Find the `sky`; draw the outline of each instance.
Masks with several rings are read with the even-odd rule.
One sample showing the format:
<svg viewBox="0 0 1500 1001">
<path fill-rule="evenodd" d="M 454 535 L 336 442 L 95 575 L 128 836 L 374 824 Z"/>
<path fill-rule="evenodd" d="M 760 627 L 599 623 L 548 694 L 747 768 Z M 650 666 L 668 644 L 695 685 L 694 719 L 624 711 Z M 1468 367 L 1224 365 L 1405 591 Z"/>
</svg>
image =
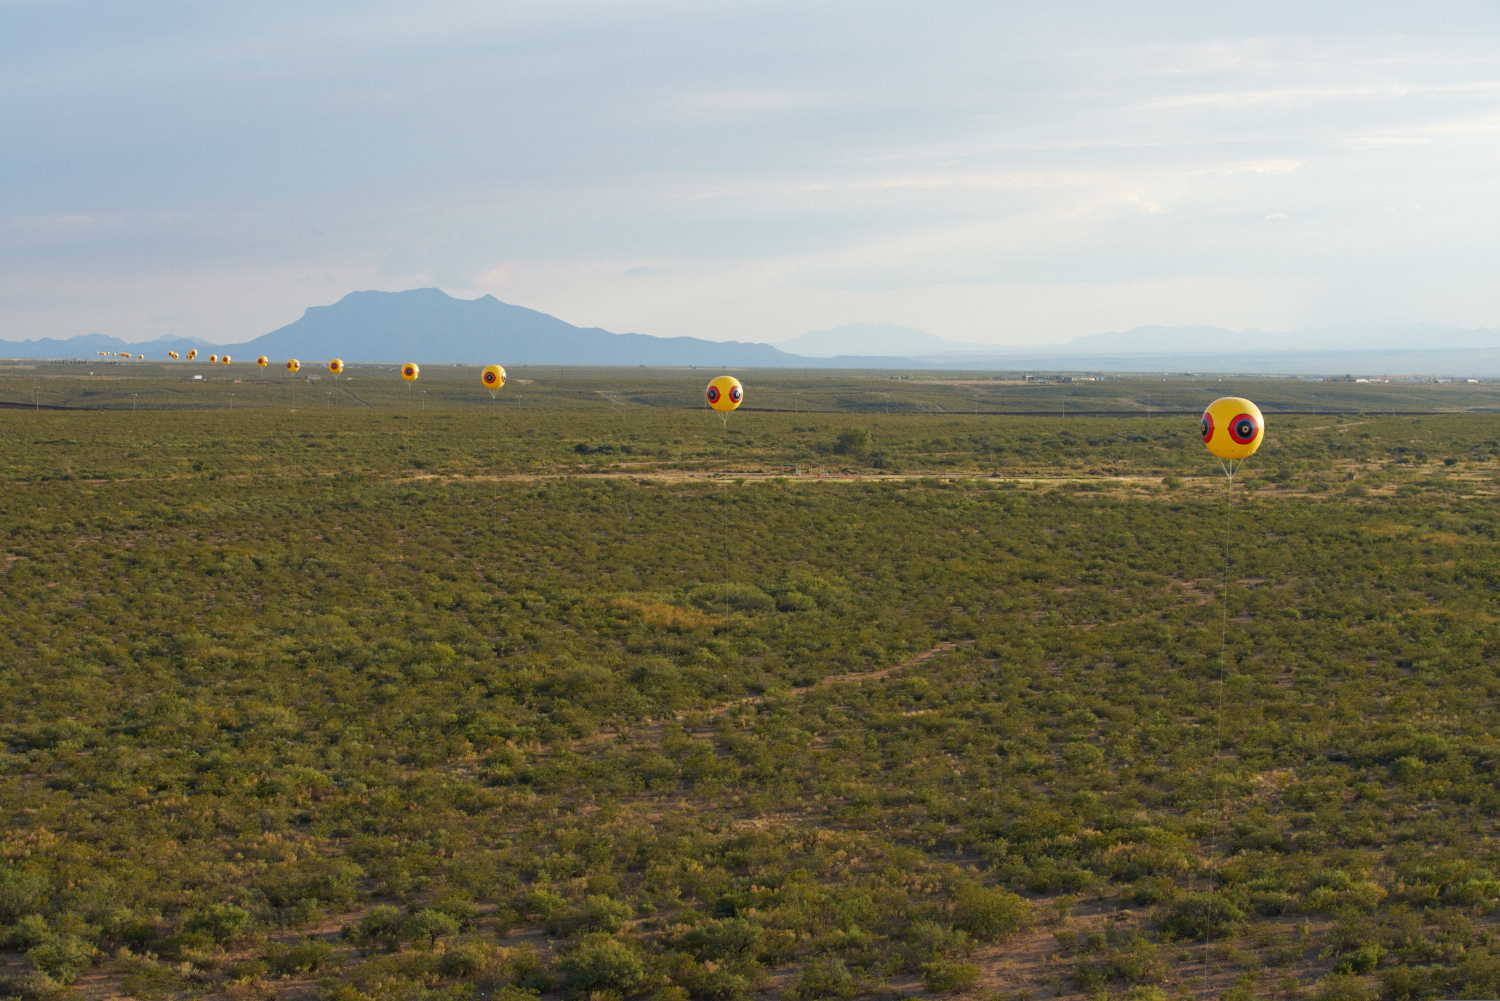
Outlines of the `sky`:
<svg viewBox="0 0 1500 1001">
<path fill-rule="evenodd" d="M 847 323 L 895 323 L 976 344 L 1037 345 L 1146 324 L 1287 330 L 1389 321 L 1500 326 L 1500 6 L 1487 3 L 1204 3 L 674 2 L 340 3 L 0 0 L 0 340 L 106 332 L 135 342 L 170 334 L 232 344 L 280 326 L 353 290 L 436 286 L 465 299 L 485 294 L 606 330 L 774 342 Z"/>
</svg>

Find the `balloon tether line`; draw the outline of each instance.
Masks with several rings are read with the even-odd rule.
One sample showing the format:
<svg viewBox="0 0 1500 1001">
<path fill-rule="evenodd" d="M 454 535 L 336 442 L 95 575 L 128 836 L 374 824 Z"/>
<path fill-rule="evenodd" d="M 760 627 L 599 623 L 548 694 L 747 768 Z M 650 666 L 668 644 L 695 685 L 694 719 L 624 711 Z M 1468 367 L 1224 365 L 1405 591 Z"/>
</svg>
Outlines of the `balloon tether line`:
<svg viewBox="0 0 1500 1001">
<path fill-rule="evenodd" d="M 727 435 L 727 413 L 719 413 L 723 430 L 723 442 L 722 451 L 725 479 L 722 489 L 722 500 L 724 539 L 724 569 L 722 582 L 724 617 L 727 629 L 729 604 L 728 593 L 728 579 L 730 567 L 729 526 L 728 520 L 727 493 L 728 480 Z"/>
<path fill-rule="evenodd" d="M 1206 902 L 1207 913 L 1204 927 L 1205 947 L 1212 934 L 1213 914 L 1212 895 L 1215 888 L 1215 865 L 1219 848 L 1219 833 L 1223 810 L 1223 795 L 1221 765 L 1223 720 L 1227 671 L 1227 655 L 1228 603 L 1230 580 L 1230 548 L 1232 536 L 1232 512 L 1234 475 L 1244 464 L 1244 458 L 1236 465 L 1233 459 L 1226 460 L 1214 457 L 1226 478 L 1226 529 L 1224 549 L 1224 569 L 1222 603 L 1220 673 L 1215 735 L 1215 749 L 1213 774 L 1214 790 L 1214 816 L 1211 847 L 1208 862 L 1208 880 L 1209 898 Z M 1205 948 L 1205 970 L 1210 962 Z"/>
</svg>

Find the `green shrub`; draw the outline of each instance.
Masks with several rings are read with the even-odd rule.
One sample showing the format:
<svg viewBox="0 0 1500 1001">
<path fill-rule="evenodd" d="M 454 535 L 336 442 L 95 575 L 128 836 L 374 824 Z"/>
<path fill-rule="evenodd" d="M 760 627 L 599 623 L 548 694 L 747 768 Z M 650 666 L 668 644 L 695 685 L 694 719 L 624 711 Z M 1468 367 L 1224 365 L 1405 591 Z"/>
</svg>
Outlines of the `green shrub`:
<svg viewBox="0 0 1500 1001">
<path fill-rule="evenodd" d="M 1026 900 L 1018 895 L 998 888 L 993 889 L 973 886 L 956 893 L 953 900 L 954 924 L 979 940 L 989 942 L 1002 941 L 1031 923 L 1031 909 Z"/>
<path fill-rule="evenodd" d="M 16 865 L 0 866 L 0 923 L 12 923 L 25 916 L 41 911 L 53 895 L 51 881 L 44 875 Z"/>
<path fill-rule="evenodd" d="M 1426 968 L 1401 965 L 1388 968 L 1379 972 L 1378 977 L 1385 989 L 1385 994 L 1393 1001 L 1428 1001 L 1439 996 L 1442 989 L 1442 977 L 1435 974 L 1440 972 Z"/>
<path fill-rule="evenodd" d="M 1378 944 L 1371 943 L 1363 946 L 1341 957 L 1334 968 L 1334 973 L 1347 974 L 1359 974 L 1366 973 L 1374 969 L 1385 952 L 1384 948 Z"/>
<path fill-rule="evenodd" d="M 55 935 L 27 950 L 26 959 L 34 968 L 43 972 L 59 984 L 70 985 L 88 968 L 97 951 L 93 945 L 74 935 Z"/>
<path fill-rule="evenodd" d="M 927 962 L 922 966 L 921 975 L 924 985 L 932 992 L 941 994 L 962 993 L 972 990 L 978 983 L 981 973 L 978 964 L 953 962 L 945 959 L 938 959 Z"/>
<path fill-rule="evenodd" d="M 1180 938 L 1188 939 L 1219 938 L 1234 933 L 1239 923 L 1244 920 L 1245 914 L 1221 893 L 1195 893 L 1181 897 L 1171 907 L 1167 917 L 1162 922 L 1162 929 Z"/>
<path fill-rule="evenodd" d="M 644 992 L 649 985 L 642 957 L 630 946 L 602 933 L 592 933 L 585 936 L 562 959 L 559 965 L 567 980 L 568 991 L 573 996 L 587 995 L 596 991 L 614 991 L 627 998 Z"/>
<path fill-rule="evenodd" d="M 976 944 L 969 934 L 963 930 L 926 919 L 920 919 L 911 923 L 906 937 L 914 946 L 918 954 L 925 958 L 937 958 L 972 955 Z"/>
<path fill-rule="evenodd" d="M 1375 991 L 1368 987 L 1360 977 L 1343 974 L 1331 974 L 1319 980 L 1317 990 L 1314 996 L 1317 1001 L 1376 1001 L 1377 995 Z"/>
<path fill-rule="evenodd" d="M 218 946 L 228 945 L 242 936 L 249 929 L 251 914 L 243 908 L 234 905 L 221 903 L 207 906 L 192 912 L 183 919 L 182 927 L 187 933 L 200 932 L 206 935 Z"/>
<path fill-rule="evenodd" d="M 480 907 L 470 898 L 453 893 L 448 893 L 432 903 L 432 909 L 448 915 L 458 921 L 462 928 L 468 929 L 477 920 L 481 913 Z"/>
<path fill-rule="evenodd" d="M 549 918 L 566 908 L 566 900 L 556 893 L 544 888 L 535 888 L 522 895 L 517 902 L 517 910 L 529 917 Z"/>
<path fill-rule="evenodd" d="M 833 450 L 836 454 L 845 455 L 858 459 L 863 459 L 869 455 L 872 447 L 873 439 L 871 434 L 867 429 L 850 427 L 844 430 L 838 435 L 833 445 Z"/>
<path fill-rule="evenodd" d="M 329 943 L 320 938 L 306 937 L 291 947 L 281 943 L 270 943 L 264 953 L 264 958 L 270 969 L 278 974 L 293 975 L 317 972 L 326 964 L 333 951 Z"/>
<path fill-rule="evenodd" d="M 68 995 L 67 988 L 39 970 L 19 975 L 0 975 L 0 997 L 24 999 L 22 1001 L 53 1001 Z"/>
<path fill-rule="evenodd" d="M 791 1001 L 819 1001 L 832 998 L 847 999 L 855 997 L 859 992 L 858 985 L 854 976 L 848 969 L 843 959 L 835 956 L 814 956 L 809 959 L 793 985 L 783 993 Z"/>
<path fill-rule="evenodd" d="M 754 585 L 733 583 L 700 586 L 691 592 L 690 599 L 694 605 L 709 611 L 727 607 L 735 611 L 754 612 L 763 612 L 775 610 L 777 606 L 776 600 Z"/>
<path fill-rule="evenodd" d="M 1175 899 L 1179 891 L 1176 882 L 1169 877 L 1146 877 L 1135 882 L 1124 895 L 1132 903 L 1144 906 L 1153 906 L 1168 903 Z"/>
<path fill-rule="evenodd" d="M 51 927 L 45 918 L 39 914 L 28 914 L 16 921 L 6 932 L 4 938 L 5 947 L 18 951 L 25 951 L 51 938 L 53 934 Z"/>
<path fill-rule="evenodd" d="M 379 905 L 371 909 L 349 933 L 349 937 L 359 944 L 367 948 L 381 947 L 393 951 L 399 948 L 404 936 L 402 916 L 396 907 L 389 905 Z"/>
<path fill-rule="evenodd" d="M 699 960 L 720 960 L 744 956 L 756 956 L 765 938 L 765 927 L 741 917 L 714 921 L 693 928 L 682 937 L 681 945 Z"/>
<path fill-rule="evenodd" d="M 615 933 L 633 916 L 633 911 L 629 904 L 603 895 L 592 895 L 587 897 L 581 907 L 574 912 L 555 915 L 545 923 L 548 932 L 555 935 L 570 936 L 585 932 L 598 932 Z"/>
<path fill-rule="evenodd" d="M 418 941 L 426 940 L 426 944 L 430 947 L 435 946 L 438 938 L 456 935 L 460 932 L 460 922 L 450 915 L 431 908 L 425 908 L 410 915 L 402 924 L 401 933 L 403 938 Z"/>
<path fill-rule="evenodd" d="M 439 968 L 444 976 L 463 978 L 473 977 L 490 964 L 493 958 L 493 948 L 478 942 L 469 942 L 448 949 L 440 958 Z"/>
<path fill-rule="evenodd" d="M 776 607 L 782 612 L 804 612 L 817 610 L 818 605 L 816 599 L 811 596 L 795 590 L 780 593 L 776 598 Z"/>
</svg>

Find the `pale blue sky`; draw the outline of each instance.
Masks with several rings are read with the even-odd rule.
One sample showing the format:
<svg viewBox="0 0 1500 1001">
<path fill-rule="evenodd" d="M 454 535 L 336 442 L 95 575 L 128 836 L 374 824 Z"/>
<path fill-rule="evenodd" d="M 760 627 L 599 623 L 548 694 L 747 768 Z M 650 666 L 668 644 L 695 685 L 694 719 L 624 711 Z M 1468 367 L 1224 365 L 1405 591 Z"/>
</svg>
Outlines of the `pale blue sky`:
<svg viewBox="0 0 1500 1001">
<path fill-rule="evenodd" d="M 585 325 L 658 334 L 775 341 L 848 322 L 897 323 L 976 343 L 1033 344 L 1148 323 L 1284 328 L 1390 319 L 1500 327 L 1500 14 L 1494 4 L 1260 4 L 1228 13 L 1204 4 L 772 2 L 421 4 L 0 2 L 0 339 L 104 332 L 132 339 L 183 333 L 231 343 L 266 331 L 353 290 L 438 286 L 465 298 L 487 293 Z"/>
</svg>

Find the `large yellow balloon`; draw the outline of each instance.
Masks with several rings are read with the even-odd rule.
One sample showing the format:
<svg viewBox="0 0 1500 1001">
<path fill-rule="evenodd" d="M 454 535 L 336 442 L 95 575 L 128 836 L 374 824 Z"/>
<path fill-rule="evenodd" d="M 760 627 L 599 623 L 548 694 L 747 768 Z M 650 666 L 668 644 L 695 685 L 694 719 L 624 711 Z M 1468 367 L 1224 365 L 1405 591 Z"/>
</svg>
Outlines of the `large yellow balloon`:
<svg viewBox="0 0 1500 1001">
<path fill-rule="evenodd" d="M 209 357 L 209 363 L 217 363 L 218 359 L 217 354 L 211 354 Z"/>
<path fill-rule="evenodd" d="M 1213 401 L 1203 414 L 1201 428 L 1203 440 L 1213 455 L 1224 460 L 1244 459 L 1256 452 L 1264 437 L 1265 424 L 1261 411 L 1254 403 L 1244 398 L 1227 397 Z"/>
<path fill-rule="evenodd" d="M 501 388 L 506 384 L 506 372 L 502 365 L 491 365 L 484 368 L 481 373 L 481 380 L 485 387 L 493 390 Z"/>
<path fill-rule="evenodd" d="M 198 354 L 197 348 L 190 350 L 187 354 L 187 360 L 192 360 L 196 358 Z"/>
<path fill-rule="evenodd" d="M 342 372 L 344 368 L 343 362 L 339 359 L 335 358 L 328 363 L 328 369 L 332 374 L 336 375 Z"/>
<path fill-rule="evenodd" d="M 220 358 L 222 364 L 227 365 L 231 364 L 231 359 L 229 355 L 226 354 Z"/>
<path fill-rule="evenodd" d="M 712 380 L 706 389 L 706 396 L 710 406 L 721 413 L 727 413 L 737 409 L 743 399 L 743 388 L 737 379 L 727 376 L 720 376 Z"/>
<path fill-rule="evenodd" d="M 265 368 L 268 364 L 268 357 L 263 355 L 257 358 L 256 363 L 258 367 Z"/>
<path fill-rule="evenodd" d="M 409 382 L 413 382 L 417 380 L 419 376 L 419 366 L 414 363 L 406 363 L 401 370 L 401 375 L 404 380 Z"/>
<path fill-rule="evenodd" d="M 300 363 L 296 358 L 290 359 L 285 363 L 285 369 L 290 373 L 294 374 L 300 370 Z"/>
</svg>

